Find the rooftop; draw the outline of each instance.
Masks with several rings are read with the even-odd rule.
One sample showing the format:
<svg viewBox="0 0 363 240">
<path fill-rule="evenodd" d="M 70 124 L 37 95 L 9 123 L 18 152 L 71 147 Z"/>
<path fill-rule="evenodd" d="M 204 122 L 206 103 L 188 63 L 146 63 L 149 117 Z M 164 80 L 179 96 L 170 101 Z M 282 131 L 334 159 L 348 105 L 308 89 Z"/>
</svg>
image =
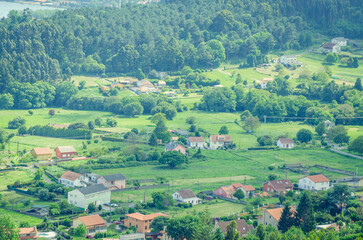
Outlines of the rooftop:
<svg viewBox="0 0 363 240">
<path fill-rule="evenodd" d="M 55 149 L 60 149 L 58 150 L 62 153 L 69 152 L 76 152 L 75 148 L 72 146 L 60 146 Z"/>
<path fill-rule="evenodd" d="M 68 171 L 64 173 L 60 178 L 68 179 L 69 180 L 73 181 L 77 179 L 82 176 L 81 174 L 70 171 Z"/>
<path fill-rule="evenodd" d="M 283 144 L 293 144 L 294 142 L 292 138 L 279 138 L 279 141 Z"/>
<path fill-rule="evenodd" d="M 111 174 L 113 175 L 109 175 L 103 176 L 104 179 L 109 182 L 111 181 L 124 180 L 127 178 L 122 174 Z"/>
<path fill-rule="evenodd" d="M 137 212 L 138 213 L 126 214 L 127 217 L 132 218 L 139 220 L 145 221 L 146 220 L 152 220 L 156 217 L 162 216 L 167 217 L 168 217 L 168 215 L 161 213 L 155 213 L 147 215 L 144 215 Z"/>
<path fill-rule="evenodd" d="M 180 190 L 176 192 L 180 195 L 181 195 L 181 197 L 185 199 L 190 198 L 195 198 L 196 196 L 193 192 L 192 190 L 188 189 L 184 190 Z"/>
<path fill-rule="evenodd" d="M 37 228 L 35 227 L 30 227 L 28 228 L 19 228 L 20 231 L 19 234 L 26 234 L 35 233 L 37 232 Z"/>
<path fill-rule="evenodd" d="M 188 140 L 189 138 L 189 142 L 204 142 L 204 138 L 202 137 L 189 137 Z"/>
<path fill-rule="evenodd" d="M 215 141 L 222 142 L 231 142 L 232 140 L 230 135 L 211 135 L 210 137 L 211 141 L 217 142 Z"/>
<path fill-rule="evenodd" d="M 86 227 L 98 225 L 106 225 L 106 222 L 100 215 L 96 214 L 98 215 L 93 215 L 81 217 L 78 218 Z"/>
<path fill-rule="evenodd" d="M 310 179 L 310 180 L 316 183 L 323 182 L 329 182 L 330 180 L 328 178 L 321 174 L 317 175 L 306 176 Z"/>
<path fill-rule="evenodd" d="M 275 180 L 267 182 L 265 183 L 270 183 L 271 186 L 277 191 L 281 190 L 285 190 L 287 188 L 292 188 L 293 186 L 293 185 L 290 180 L 286 179 L 282 180 Z"/>
<path fill-rule="evenodd" d="M 35 148 L 33 149 L 36 154 L 39 155 L 48 154 L 52 154 L 52 152 L 50 148 L 48 147 L 44 148 Z"/>
<path fill-rule="evenodd" d="M 331 49 L 338 44 L 332 43 L 327 43 L 322 46 L 327 49 Z"/>
<path fill-rule="evenodd" d="M 80 188 L 78 189 L 82 194 L 87 195 L 99 192 L 107 191 L 111 191 L 109 189 L 102 184 L 96 184 L 98 185 L 88 186 L 90 187 Z"/>
<path fill-rule="evenodd" d="M 180 146 L 184 147 L 182 145 L 176 142 L 172 142 L 174 141 L 170 142 L 169 143 L 165 145 L 165 149 L 169 150 L 173 150 L 180 145 Z"/>
<path fill-rule="evenodd" d="M 235 220 L 237 224 L 237 231 L 239 231 L 241 235 L 245 235 L 246 234 L 251 230 L 253 229 L 253 225 L 247 225 L 246 221 L 243 219 L 237 219 L 239 220 Z M 226 233 L 227 231 L 227 226 L 233 221 L 228 221 L 224 222 L 219 222 L 217 223 L 218 225 L 221 229 L 223 233 Z"/>
</svg>

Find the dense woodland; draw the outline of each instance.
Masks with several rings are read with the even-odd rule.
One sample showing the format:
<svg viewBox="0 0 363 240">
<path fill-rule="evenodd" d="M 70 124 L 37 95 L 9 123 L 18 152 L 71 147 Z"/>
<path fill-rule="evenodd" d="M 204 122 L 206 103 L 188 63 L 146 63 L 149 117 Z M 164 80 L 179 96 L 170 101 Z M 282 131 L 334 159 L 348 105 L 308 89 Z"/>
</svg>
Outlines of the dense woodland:
<svg viewBox="0 0 363 240">
<path fill-rule="evenodd" d="M 60 11 L 49 18 L 34 20 L 28 10 L 20 14 L 14 11 L 9 14 L 7 18 L 0 21 L 0 93 L 9 92 L 8 85 L 14 82 L 27 82 L 32 84 L 41 80 L 52 83 L 64 79 L 69 79 L 72 73 L 91 73 L 95 74 L 132 73 L 141 68 L 146 74 L 152 70 L 169 71 L 179 70 L 185 65 L 195 68 L 209 68 L 219 66 L 221 62 L 233 58 L 243 58 L 249 55 L 256 59 L 255 64 L 266 61 L 264 55 L 273 49 L 298 49 L 307 47 L 314 41 L 314 37 L 319 33 L 333 36 L 340 35 L 355 38 L 363 36 L 363 18 L 362 12 L 363 2 L 358 0 L 311 0 L 302 2 L 297 0 L 283 1 L 261 0 L 228 0 L 222 1 L 196 0 L 178 1 L 167 0 L 160 4 L 140 5 L 128 5 L 120 9 L 112 8 L 88 8 Z"/>
</svg>

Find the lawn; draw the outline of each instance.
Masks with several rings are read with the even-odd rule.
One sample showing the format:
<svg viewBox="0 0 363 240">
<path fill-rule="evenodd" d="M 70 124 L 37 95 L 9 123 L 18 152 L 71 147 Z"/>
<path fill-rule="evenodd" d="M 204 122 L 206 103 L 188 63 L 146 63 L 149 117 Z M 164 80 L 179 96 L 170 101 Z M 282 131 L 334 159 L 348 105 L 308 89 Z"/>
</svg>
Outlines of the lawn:
<svg viewBox="0 0 363 240">
<path fill-rule="evenodd" d="M 7 185 L 13 184 L 14 182 L 18 181 L 22 182 L 29 181 L 33 179 L 33 172 L 32 172 L 28 169 L 19 169 L 19 170 L 3 172 L 0 172 L 0 190 L 4 190 L 7 189 Z"/>
<path fill-rule="evenodd" d="M 34 226 L 39 224 L 43 222 L 43 219 L 38 218 L 26 215 L 16 212 L 0 208 L 0 216 L 10 216 L 11 220 L 19 227 L 19 224 L 22 222 L 27 222 L 31 225 L 29 226 Z"/>
</svg>

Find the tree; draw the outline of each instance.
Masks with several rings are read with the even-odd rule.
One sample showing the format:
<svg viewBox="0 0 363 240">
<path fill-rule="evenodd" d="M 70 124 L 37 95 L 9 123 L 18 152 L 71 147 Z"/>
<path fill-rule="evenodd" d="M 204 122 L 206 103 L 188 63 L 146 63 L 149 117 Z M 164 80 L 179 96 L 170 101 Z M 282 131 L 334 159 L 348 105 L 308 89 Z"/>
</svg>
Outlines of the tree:
<svg viewBox="0 0 363 240">
<path fill-rule="evenodd" d="M 26 121 L 24 118 L 20 117 L 17 117 L 12 120 L 8 122 L 8 128 L 11 129 L 18 129 L 20 126 L 25 125 Z"/>
<path fill-rule="evenodd" d="M 32 110 L 28 110 L 29 115 L 33 116 L 31 115 L 33 115 L 33 111 Z"/>
<path fill-rule="evenodd" d="M 297 140 L 301 142 L 302 143 L 307 143 L 312 140 L 313 135 L 311 131 L 307 129 L 303 129 L 305 128 L 301 129 L 300 129 L 297 134 Z"/>
<path fill-rule="evenodd" d="M 166 209 L 174 204 L 174 201 L 171 195 L 166 192 L 153 192 L 152 194 L 153 204 L 154 204 L 156 208 L 161 209 Z"/>
<path fill-rule="evenodd" d="M 227 126 L 222 126 L 219 131 L 219 135 L 224 135 L 229 133 Z"/>
<path fill-rule="evenodd" d="M 44 173 L 44 170 L 42 168 L 38 168 L 35 174 L 34 180 L 41 180 Z"/>
<path fill-rule="evenodd" d="M 94 203 L 90 203 L 88 206 L 88 208 L 87 208 L 89 213 L 92 213 L 96 211 L 96 207 Z"/>
<path fill-rule="evenodd" d="M 128 116 L 135 117 L 135 115 L 139 115 L 143 113 L 143 106 L 138 102 L 133 102 L 131 103 L 126 105 L 123 109 L 124 114 Z"/>
<path fill-rule="evenodd" d="M 329 52 L 326 56 L 325 61 L 330 64 L 332 64 L 336 62 L 337 62 L 337 61 L 339 58 L 337 54 L 335 53 L 336 54 L 330 53 Z"/>
<path fill-rule="evenodd" d="M 63 225 L 67 227 L 71 227 L 73 222 L 72 221 L 71 219 L 67 218 L 63 221 Z"/>
<path fill-rule="evenodd" d="M 320 122 L 315 128 L 315 132 L 317 132 L 319 136 L 321 136 L 327 132 L 327 128 L 324 122 Z"/>
<path fill-rule="evenodd" d="M 249 110 L 245 110 L 245 112 L 244 110 L 240 116 L 241 121 L 245 121 L 246 118 L 251 117 L 252 117 L 252 115 L 250 111 Z"/>
<path fill-rule="evenodd" d="M 349 138 L 351 137 L 346 134 L 339 134 L 337 135 L 333 138 L 333 141 L 338 144 L 345 143 L 349 143 Z"/>
<path fill-rule="evenodd" d="M 153 146 L 157 146 L 158 145 L 157 138 L 155 133 L 153 133 L 150 138 L 149 141 L 149 145 Z"/>
<path fill-rule="evenodd" d="M 165 152 L 161 158 L 159 159 L 159 163 L 162 164 L 166 164 L 171 168 L 175 168 L 178 166 L 182 165 L 185 161 L 185 156 L 181 153 L 177 151 L 167 151 L 169 152 Z"/>
<path fill-rule="evenodd" d="M 48 113 L 52 118 L 55 114 L 55 110 L 54 109 L 50 109 Z"/>
<path fill-rule="evenodd" d="M 196 120 L 197 119 L 193 116 L 191 116 L 187 118 L 186 121 L 187 124 L 194 125 Z"/>
<path fill-rule="evenodd" d="M 95 122 L 93 121 L 89 121 L 88 123 L 88 127 L 91 131 L 92 130 L 95 128 Z"/>
<path fill-rule="evenodd" d="M 18 130 L 18 134 L 21 135 L 27 134 L 27 129 L 25 125 L 23 125 L 19 127 Z"/>
<path fill-rule="evenodd" d="M 260 240 L 265 240 L 266 238 L 266 234 L 265 225 L 261 223 L 261 224 L 258 225 L 256 231 L 256 235 L 259 239 Z"/>
<path fill-rule="evenodd" d="M 19 230 L 17 229 L 16 228 L 15 224 L 11 221 L 10 217 L 5 215 L 6 216 L 0 216 L 0 240 L 15 240 L 19 239 Z"/>
<path fill-rule="evenodd" d="M 106 124 L 111 127 L 116 127 L 117 125 L 117 121 L 115 119 L 109 118 L 106 120 Z"/>
<path fill-rule="evenodd" d="M 236 81 L 235 80 L 236 85 L 242 83 L 242 78 L 240 74 L 238 72 L 237 76 Z"/>
<path fill-rule="evenodd" d="M 74 230 L 74 236 L 79 237 L 84 237 L 87 233 L 87 229 L 84 224 L 81 224 L 77 226 Z"/>
<path fill-rule="evenodd" d="M 348 148 L 349 151 L 351 151 L 359 153 L 362 155 L 363 153 L 363 135 L 361 136 L 360 136 L 353 140 L 350 144 Z"/>
<path fill-rule="evenodd" d="M 86 83 L 86 81 L 84 80 L 80 81 L 79 84 L 78 89 L 81 90 L 85 87 Z"/>
<path fill-rule="evenodd" d="M 151 224 L 150 227 L 151 228 L 152 228 L 151 232 L 159 232 L 164 230 L 164 227 L 166 227 L 169 219 L 168 218 L 163 216 L 161 216 L 154 218 L 154 219 Z"/>
<path fill-rule="evenodd" d="M 211 219 L 207 206 L 199 217 L 199 224 L 197 225 L 197 229 L 193 237 L 196 239 L 201 240 L 215 240 L 215 226 L 213 223 L 212 217 Z"/>
<path fill-rule="evenodd" d="M 297 226 L 301 227 L 302 230 L 306 233 L 310 232 L 316 228 L 316 221 L 314 216 L 314 212 L 311 198 L 309 192 L 304 191 L 306 192 L 303 192 L 302 196 L 296 210 L 295 219 Z"/>
<path fill-rule="evenodd" d="M 50 196 L 49 190 L 45 188 L 43 188 L 39 190 L 38 193 L 38 197 L 43 200 L 49 200 Z"/>
<path fill-rule="evenodd" d="M 260 146 L 266 146 L 271 145 L 273 144 L 273 140 L 271 136 L 270 136 L 264 135 L 266 136 L 262 136 L 257 138 L 257 142 L 258 142 Z"/>
<path fill-rule="evenodd" d="M 246 198 L 245 197 L 245 196 L 244 192 L 240 189 L 239 189 L 232 195 L 235 197 L 239 200 Z"/>
<path fill-rule="evenodd" d="M 173 239 L 175 240 L 192 239 L 196 232 L 198 227 L 199 222 L 199 218 L 195 216 L 187 215 L 183 217 L 172 218 L 174 219 L 169 219 L 168 224 L 166 230 L 167 234 Z"/>
<path fill-rule="evenodd" d="M 94 121 L 95 125 L 97 125 L 99 127 L 103 126 L 102 125 L 102 118 L 98 117 L 95 119 L 95 123 Z"/>
<path fill-rule="evenodd" d="M 139 80 L 141 80 L 145 78 L 145 74 L 143 72 L 139 67 L 136 72 L 135 77 Z"/>
<path fill-rule="evenodd" d="M 354 88 L 360 91 L 362 91 L 363 90 L 361 78 L 357 78 L 356 82 L 355 83 Z"/>
<path fill-rule="evenodd" d="M 234 220 L 229 224 L 227 226 L 227 231 L 225 236 L 225 240 L 238 240 L 240 236 L 240 232 L 237 231 L 237 224 L 235 220 Z"/>
<path fill-rule="evenodd" d="M 6 94 L 0 94 L 0 109 L 9 109 L 13 107 L 14 105 L 14 99 L 12 95 L 8 93 L 4 93 Z"/>
<path fill-rule="evenodd" d="M 332 205 L 335 204 L 337 204 L 340 208 L 342 211 L 343 205 L 347 203 L 349 198 L 351 195 L 351 191 L 349 188 L 349 186 L 341 184 L 335 184 L 333 188 L 328 191 L 327 197 L 329 201 Z"/>
<path fill-rule="evenodd" d="M 261 124 L 260 123 L 259 119 L 252 116 L 250 117 L 248 117 L 245 119 L 243 129 L 247 132 L 252 132 L 256 129 L 260 127 Z"/>
<path fill-rule="evenodd" d="M 155 124 L 158 124 L 160 122 L 166 123 L 167 120 L 164 113 L 159 113 L 161 112 L 154 114 L 151 119 L 151 122 Z"/>
<path fill-rule="evenodd" d="M 284 234 L 293 224 L 293 218 L 292 214 L 290 210 L 290 206 L 287 204 L 286 204 L 281 215 L 280 219 L 278 223 L 278 230 L 281 230 Z"/>
</svg>

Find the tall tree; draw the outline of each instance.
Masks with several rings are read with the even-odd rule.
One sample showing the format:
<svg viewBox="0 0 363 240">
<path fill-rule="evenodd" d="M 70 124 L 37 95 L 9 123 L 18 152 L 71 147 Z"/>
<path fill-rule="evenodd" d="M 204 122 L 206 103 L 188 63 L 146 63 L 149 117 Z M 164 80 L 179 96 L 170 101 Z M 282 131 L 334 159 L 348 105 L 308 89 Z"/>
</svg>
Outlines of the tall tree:
<svg viewBox="0 0 363 240">
<path fill-rule="evenodd" d="M 227 225 L 227 231 L 225 236 L 225 240 L 238 240 L 240 236 L 240 232 L 237 231 L 237 225 L 236 221 L 233 220 L 230 224 Z"/>
<path fill-rule="evenodd" d="M 15 225 L 11 220 L 9 216 L 3 215 L 4 216 L 0 216 L 0 240 L 15 240 L 19 239 L 19 230 L 16 229 Z"/>
<path fill-rule="evenodd" d="M 281 230 L 284 234 L 293 224 L 293 218 L 292 214 L 290 210 L 290 207 L 287 203 L 284 208 L 280 219 L 278 223 L 278 230 Z"/>
<path fill-rule="evenodd" d="M 303 193 L 297 208 L 295 216 L 295 219 L 297 226 L 301 227 L 302 230 L 306 233 L 310 232 L 316 228 L 316 222 L 313 209 L 312 203 L 309 192 L 303 192 Z"/>
</svg>

